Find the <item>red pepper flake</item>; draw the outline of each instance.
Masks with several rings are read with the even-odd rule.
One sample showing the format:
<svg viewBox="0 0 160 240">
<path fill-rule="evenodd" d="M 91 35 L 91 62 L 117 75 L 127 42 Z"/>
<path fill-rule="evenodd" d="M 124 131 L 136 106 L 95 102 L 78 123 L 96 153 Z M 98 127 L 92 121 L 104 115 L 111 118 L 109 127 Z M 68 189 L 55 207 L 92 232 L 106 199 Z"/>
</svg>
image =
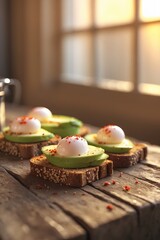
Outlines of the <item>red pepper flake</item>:
<svg viewBox="0 0 160 240">
<path fill-rule="evenodd" d="M 125 191 L 128 191 L 132 188 L 130 186 L 126 185 L 123 187 L 124 192 Z"/>
<path fill-rule="evenodd" d="M 37 190 L 42 189 L 44 188 L 44 186 L 40 184 L 36 184 L 35 187 L 35 189 L 39 189 Z"/>
<path fill-rule="evenodd" d="M 103 128 L 106 134 L 107 134 L 111 133 L 111 129 L 110 131 L 109 126 L 106 126 Z"/>
<path fill-rule="evenodd" d="M 116 183 L 116 181 L 114 180 L 112 180 L 112 184 L 115 185 Z"/>
<path fill-rule="evenodd" d="M 110 185 L 110 182 L 106 181 L 103 183 L 103 186 L 107 186 Z"/>
<path fill-rule="evenodd" d="M 52 155 L 54 156 L 57 152 L 57 150 L 55 149 L 50 149 L 48 150 L 51 154 Z"/>
<path fill-rule="evenodd" d="M 20 121 L 19 124 L 26 124 L 28 122 L 24 121 Z"/>
<path fill-rule="evenodd" d="M 27 121 L 33 119 L 33 117 L 23 116 L 19 117 L 17 119 L 19 122 L 19 124 L 27 124 Z"/>
<path fill-rule="evenodd" d="M 58 192 L 53 192 L 52 194 L 54 195 L 58 195 Z"/>
<path fill-rule="evenodd" d="M 112 211 L 113 209 L 113 205 L 111 204 L 109 204 L 105 207 L 109 210 Z"/>
<path fill-rule="evenodd" d="M 119 177 L 122 177 L 123 173 L 124 172 L 120 172 Z"/>
<path fill-rule="evenodd" d="M 80 195 L 84 196 L 87 194 L 83 193 Z"/>
<path fill-rule="evenodd" d="M 137 178 L 135 180 L 135 184 L 138 184 L 139 182 Z"/>
</svg>

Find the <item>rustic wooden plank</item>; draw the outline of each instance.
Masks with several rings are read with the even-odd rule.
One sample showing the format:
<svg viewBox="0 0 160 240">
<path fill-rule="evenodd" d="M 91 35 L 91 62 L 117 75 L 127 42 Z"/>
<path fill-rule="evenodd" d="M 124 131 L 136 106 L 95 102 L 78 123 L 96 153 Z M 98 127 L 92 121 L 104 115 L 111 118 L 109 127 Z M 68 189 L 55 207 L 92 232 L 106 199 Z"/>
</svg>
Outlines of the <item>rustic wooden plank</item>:
<svg viewBox="0 0 160 240">
<path fill-rule="evenodd" d="M 100 190 L 125 202 L 132 206 L 137 210 L 139 218 L 139 239 L 158 239 L 160 231 L 160 217 L 159 219 L 160 211 L 160 189 L 152 184 L 149 183 L 142 180 L 138 180 L 138 184 L 134 176 L 129 175 L 124 173 L 123 174 L 117 171 L 114 171 L 114 175 L 106 179 L 112 184 L 104 187 L 104 180 L 99 181 L 91 184 L 96 188 Z M 126 185 L 131 187 L 129 191 L 124 191 L 124 188 Z"/>
<path fill-rule="evenodd" d="M 131 239 L 137 239 L 135 236 L 137 232 L 137 217 L 136 212 L 133 208 L 126 206 L 126 208 L 121 207 L 121 202 L 117 203 L 115 199 L 109 196 L 104 200 L 99 199 L 92 195 L 84 191 L 85 187 L 81 189 L 67 187 L 65 186 L 60 186 L 57 184 L 46 183 L 47 189 L 42 191 L 37 189 L 36 184 L 44 185 L 44 181 L 37 178 L 32 183 L 28 185 L 33 192 L 38 196 L 42 198 L 47 200 L 50 204 L 55 203 L 59 206 L 66 212 L 75 219 L 88 231 L 89 239 L 98 240 L 104 240 L 108 235 L 110 239 L 118 239 L 120 232 L 123 239 L 128 239 L 130 235 L 130 231 L 134 233 Z M 111 211 L 106 208 L 111 203 L 114 209 Z M 117 231 L 114 230 L 117 229 Z"/>
<path fill-rule="evenodd" d="M 57 184 L 50 183 L 34 176 L 28 175 L 29 171 L 28 166 L 28 161 L 24 161 L 18 162 L 15 158 L 14 161 L 5 160 L 0 161 L 2 165 L 8 169 L 16 178 L 24 184 L 41 199 L 44 199 L 45 203 L 47 201 L 50 205 L 55 204 L 62 208 L 65 212 L 71 216 L 84 227 L 87 231 L 90 239 L 96 240 L 100 240 L 105 239 L 105 236 L 108 236 L 112 239 L 118 239 L 120 231 L 123 239 L 128 239 L 130 235 L 130 231 L 134 233 L 130 239 L 138 239 L 134 236 L 136 235 L 138 226 L 137 221 L 137 215 L 136 211 L 132 208 L 121 202 L 109 196 L 105 200 L 101 200 L 96 198 L 92 195 L 85 192 L 81 189 L 78 189 L 61 186 Z M 107 210 L 106 206 L 112 202 L 113 207 L 113 211 Z M 117 231 L 114 231 L 116 227 Z"/>
<path fill-rule="evenodd" d="M 91 239 L 101 239 L 109 234 L 115 240 L 117 236 L 114 230 L 118 225 L 122 231 L 123 239 L 128 239 L 129 233 L 134 232 L 131 239 L 156 239 L 160 231 L 159 227 L 160 223 L 159 217 L 160 211 L 159 206 L 160 202 L 159 195 L 159 189 L 153 185 L 141 180 L 139 184 L 135 184 L 136 168 L 140 167 L 152 169 L 155 171 L 155 169 L 141 164 L 129 169 L 123 169 L 123 172 L 128 171 L 128 175 L 124 173 L 120 178 L 120 172 L 116 171 L 115 172 L 112 178 L 105 179 L 108 181 L 116 180 L 116 184 L 112 184 L 107 187 L 103 187 L 104 180 L 93 183 L 93 187 L 98 189 L 104 193 L 103 198 L 95 200 L 97 193 L 94 189 L 92 193 L 95 197 L 84 194 L 85 188 L 83 190 L 61 187 L 58 185 L 52 184 L 52 185 L 40 179 L 29 176 L 29 166 L 28 161 L 21 161 L 12 158 L 8 160 L 9 158 L 0 157 L 0 164 L 10 171 L 22 182 L 26 185 L 38 196 L 51 204 L 55 203 L 59 206 L 83 226 L 89 233 Z M 107 203 L 112 203 L 116 213 L 112 219 L 106 213 L 105 209 Z M 136 211 L 131 208 L 133 212 L 132 214 L 125 210 L 125 205 L 127 209 L 126 203 L 133 207 Z M 127 184 L 131 185 L 131 191 L 127 192 L 123 191 L 123 186 Z M 125 221 L 129 216 L 128 225 L 132 228 L 126 231 L 127 227 Z M 120 213 L 117 209 L 125 211 Z M 104 211 L 106 216 L 102 218 L 101 215 L 104 215 Z M 95 210 L 98 206 L 99 211 Z M 115 201 L 118 199 L 119 204 Z M 130 172 L 133 176 L 129 176 Z M 108 195 L 112 196 L 110 199 Z M 138 214 L 138 221 L 137 218 L 137 212 Z M 135 227 L 137 222 L 137 228 Z"/>
<path fill-rule="evenodd" d="M 138 164 L 131 168 L 123 169 L 123 173 L 124 172 L 130 175 L 141 179 L 144 180 L 148 181 L 154 184 L 159 187 L 160 187 L 160 168 L 156 167 L 149 166 L 142 164 Z"/>
<path fill-rule="evenodd" d="M 0 168 L 0 238 L 3 240 L 17 240 L 28 239 L 32 240 L 43 239 L 75 239 L 77 240 L 86 239 L 86 235 L 84 230 L 68 216 L 56 206 L 49 207 L 47 203 L 38 199 L 38 198 L 11 176 L 2 168 Z"/>
<path fill-rule="evenodd" d="M 152 166 L 159 167 L 160 169 L 160 147 L 158 146 L 148 144 L 147 147 L 148 145 L 148 155 L 146 161 L 142 162 L 142 164 L 150 165 Z"/>
</svg>

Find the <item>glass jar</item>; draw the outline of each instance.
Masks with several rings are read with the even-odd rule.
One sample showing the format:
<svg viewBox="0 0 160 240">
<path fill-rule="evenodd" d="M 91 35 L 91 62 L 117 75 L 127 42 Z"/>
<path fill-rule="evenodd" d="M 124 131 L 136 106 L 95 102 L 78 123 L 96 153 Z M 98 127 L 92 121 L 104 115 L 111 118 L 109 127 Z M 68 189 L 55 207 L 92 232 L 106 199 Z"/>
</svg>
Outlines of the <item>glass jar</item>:
<svg viewBox="0 0 160 240">
<path fill-rule="evenodd" d="M 5 98 L 10 87 L 14 87 L 14 90 L 12 94 L 12 98 L 10 98 L 12 103 L 18 104 L 20 103 L 21 93 L 21 86 L 20 82 L 16 79 L 4 78 L 0 78 L 0 132 L 2 131 L 5 126 L 6 121 L 5 110 Z"/>
<path fill-rule="evenodd" d="M 5 125 L 5 100 L 4 98 L 5 94 L 4 89 L 4 85 L 3 81 L 0 81 L 0 130 L 1 132 Z"/>
</svg>

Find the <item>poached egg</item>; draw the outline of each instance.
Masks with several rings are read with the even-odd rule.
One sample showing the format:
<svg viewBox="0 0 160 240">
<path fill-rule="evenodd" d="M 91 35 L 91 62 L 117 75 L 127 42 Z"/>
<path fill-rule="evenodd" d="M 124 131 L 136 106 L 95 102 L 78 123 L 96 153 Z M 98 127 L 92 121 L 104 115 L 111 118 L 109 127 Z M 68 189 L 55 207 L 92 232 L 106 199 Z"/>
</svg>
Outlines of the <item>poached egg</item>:
<svg viewBox="0 0 160 240">
<path fill-rule="evenodd" d="M 36 133 L 39 129 L 40 131 L 41 125 L 41 124 L 39 120 L 35 118 L 26 116 L 22 116 L 17 118 L 11 123 L 10 127 L 10 131 L 13 133 L 20 134 L 29 134 Z"/>
<path fill-rule="evenodd" d="M 39 120 L 40 121 L 44 121 L 52 117 L 52 113 L 48 108 L 44 107 L 37 107 L 33 108 L 29 113 L 28 116 L 34 117 L 35 118 Z"/>
<path fill-rule="evenodd" d="M 58 155 L 67 157 L 70 156 L 79 156 L 88 152 L 88 145 L 87 141 L 83 138 L 78 136 L 69 136 L 60 140 L 57 146 L 57 153 Z"/>
<path fill-rule="evenodd" d="M 97 133 L 97 141 L 101 143 L 110 144 L 118 144 L 122 142 L 125 138 L 125 136 L 124 132 L 119 126 L 113 125 L 107 125 L 100 129 Z"/>
</svg>

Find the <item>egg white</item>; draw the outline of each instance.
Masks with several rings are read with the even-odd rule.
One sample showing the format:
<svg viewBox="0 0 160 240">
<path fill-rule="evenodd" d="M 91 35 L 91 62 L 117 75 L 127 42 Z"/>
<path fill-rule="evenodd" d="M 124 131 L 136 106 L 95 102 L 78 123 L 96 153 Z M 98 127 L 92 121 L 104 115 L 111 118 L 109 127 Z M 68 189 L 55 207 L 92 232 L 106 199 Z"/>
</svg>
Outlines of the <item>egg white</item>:
<svg viewBox="0 0 160 240">
<path fill-rule="evenodd" d="M 113 125 L 108 125 L 100 129 L 97 133 L 97 141 L 102 143 L 109 144 L 118 144 L 122 142 L 125 138 L 125 136 L 124 132 L 119 126 Z"/>
<path fill-rule="evenodd" d="M 52 113 L 48 108 L 44 107 L 37 107 L 33 108 L 29 113 L 28 116 L 34 117 L 41 121 L 44 121 L 52 117 Z"/>
<path fill-rule="evenodd" d="M 41 124 L 39 120 L 32 117 L 22 116 L 23 117 L 19 117 L 14 120 L 10 125 L 10 130 L 12 133 L 21 134 L 25 134 L 36 133 L 39 129 L 40 131 L 41 125 Z"/>
<path fill-rule="evenodd" d="M 67 156 L 65 157 L 72 156 L 79 156 L 88 152 L 88 144 L 86 140 L 84 138 L 76 136 L 69 136 L 71 137 L 66 137 L 60 140 L 60 141 L 57 146 L 57 151 L 58 155 L 63 156 Z"/>
</svg>

